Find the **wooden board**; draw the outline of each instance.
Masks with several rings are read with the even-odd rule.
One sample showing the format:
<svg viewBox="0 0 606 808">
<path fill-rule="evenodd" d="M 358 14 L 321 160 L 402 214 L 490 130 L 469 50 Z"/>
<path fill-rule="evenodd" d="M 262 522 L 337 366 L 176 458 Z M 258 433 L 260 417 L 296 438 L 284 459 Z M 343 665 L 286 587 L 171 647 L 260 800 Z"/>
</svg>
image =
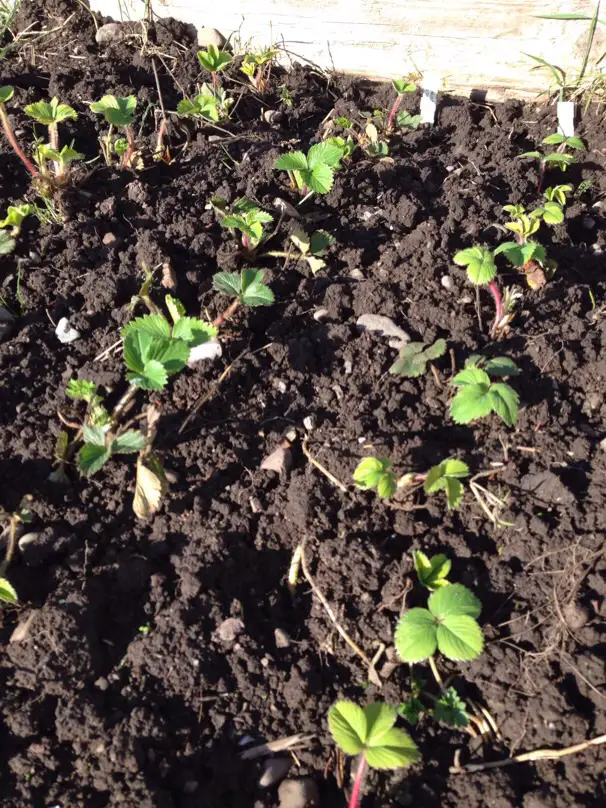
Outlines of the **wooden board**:
<svg viewBox="0 0 606 808">
<path fill-rule="evenodd" d="M 323 68 L 375 78 L 395 78 L 414 72 L 437 72 L 442 76 L 444 89 L 465 94 L 475 89 L 488 91 L 488 98 L 529 97 L 547 89 L 550 81 L 546 72 L 530 70 L 536 64 L 523 53 L 536 55 L 575 74 L 581 66 L 589 30 L 589 21 L 559 21 L 540 19 L 535 16 L 557 12 L 576 12 L 592 16 L 597 0 L 526 0 L 522 2 L 503 0 L 220 0 L 214 3 L 197 0 L 152 0 L 153 11 L 158 17 L 172 16 L 195 25 L 218 28 L 226 37 L 235 35 L 240 42 L 259 46 L 280 43 L 294 60 L 313 62 Z M 90 0 L 91 8 L 118 19 L 142 19 L 145 0 Z M 598 25 L 592 53 L 594 61 L 606 51 L 606 25 Z"/>
</svg>

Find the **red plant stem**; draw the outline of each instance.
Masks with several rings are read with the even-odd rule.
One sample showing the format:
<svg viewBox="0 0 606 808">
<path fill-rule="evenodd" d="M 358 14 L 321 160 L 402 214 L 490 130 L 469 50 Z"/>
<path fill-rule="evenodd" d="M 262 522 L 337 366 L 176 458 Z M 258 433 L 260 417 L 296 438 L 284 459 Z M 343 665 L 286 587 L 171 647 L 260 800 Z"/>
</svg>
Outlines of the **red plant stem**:
<svg viewBox="0 0 606 808">
<path fill-rule="evenodd" d="M 217 76 L 217 72 L 211 72 L 211 77 L 213 90 L 217 91 L 217 83 L 218 81 Z"/>
<path fill-rule="evenodd" d="M 491 331 L 493 334 L 496 330 L 503 317 L 502 299 L 497 285 L 495 281 L 488 282 L 488 287 L 493 297 L 496 311 L 495 320 Z"/>
<path fill-rule="evenodd" d="M 241 240 L 243 248 L 247 251 L 249 250 L 250 243 L 249 242 L 249 236 L 243 233 L 242 236 Z"/>
<path fill-rule="evenodd" d="M 545 169 L 545 163 L 542 162 L 541 165 L 539 173 L 539 177 L 537 187 L 537 193 L 540 193 L 541 191 L 542 184 L 544 179 Z"/>
<path fill-rule="evenodd" d="M 220 326 L 226 319 L 234 313 L 238 306 L 240 302 L 238 298 L 235 298 L 225 311 L 221 314 L 213 321 L 212 325 L 216 327 Z"/>
<path fill-rule="evenodd" d="M 358 808 L 361 790 L 361 788 L 366 767 L 366 760 L 363 753 L 360 758 L 349 801 L 348 808 Z"/>
<path fill-rule="evenodd" d="M 17 142 L 9 122 L 8 117 L 2 104 L 0 104 L 0 118 L 4 132 L 10 144 L 17 155 L 22 161 L 29 172 L 33 177 L 37 177 L 40 173 L 33 165 L 24 153 Z"/>
<path fill-rule="evenodd" d="M 124 127 L 126 136 L 127 137 L 128 147 L 124 154 L 121 166 L 122 169 L 129 167 L 132 156 L 134 149 L 134 134 L 133 130 L 131 126 L 128 125 Z"/>
<path fill-rule="evenodd" d="M 398 94 L 393 104 L 388 117 L 386 125 L 386 131 L 390 131 L 392 127 L 394 118 L 400 104 L 403 96 L 400 94 Z"/>
</svg>

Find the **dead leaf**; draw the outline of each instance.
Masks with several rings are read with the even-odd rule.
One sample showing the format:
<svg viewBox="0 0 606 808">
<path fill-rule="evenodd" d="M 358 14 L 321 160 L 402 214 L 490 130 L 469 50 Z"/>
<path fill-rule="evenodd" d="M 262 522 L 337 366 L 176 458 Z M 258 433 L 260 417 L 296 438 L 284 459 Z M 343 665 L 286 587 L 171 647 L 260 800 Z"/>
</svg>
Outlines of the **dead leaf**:
<svg viewBox="0 0 606 808">
<path fill-rule="evenodd" d="M 310 267 L 311 270 L 314 275 L 320 270 L 326 266 L 326 262 L 322 259 L 312 256 L 305 256 L 305 259 Z"/>
<path fill-rule="evenodd" d="M 160 463 L 152 456 L 147 456 L 144 461 L 140 456 L 137 461 L 136 485 L 133 503 L 133 510 L 137 518 L 144 520 L 151 518 L 158 510 L 163 496 L 168 489 L 166 477 Z"/>
<path fill-rule="evenodd" d="M 31 625 L 39 610 L 32 610 L 26 618 L 21 620 L 12 633 L 9 640 L 10 643 L 24 641 L 28 636 Z"/>
<path fill-rule="evenodd" d="M 522 269 L 525 275 L 528 286 L 533 289 L 539 288 L 545 285 L 547 281 L 545 273 L 540 265 L 534 261 L 530 261 L 522 267 Z"/>
</svg>

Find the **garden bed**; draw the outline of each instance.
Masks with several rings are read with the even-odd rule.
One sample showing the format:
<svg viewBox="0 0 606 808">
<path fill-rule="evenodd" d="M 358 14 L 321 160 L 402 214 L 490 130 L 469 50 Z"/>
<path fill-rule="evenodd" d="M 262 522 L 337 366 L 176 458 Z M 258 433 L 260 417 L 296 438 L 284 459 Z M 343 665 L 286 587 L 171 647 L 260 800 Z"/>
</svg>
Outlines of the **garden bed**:
<svg viewBox="0 0 606 808">
<path fill-rule="evenodd" d="M 118 340 L 143 279 L 141 266 L 171 266 L 187 314 L 216 317 L 225 306 L 211 286 L 215 272 L 245 267 L 238 243 L 207 206 L 211 196 L 249 196 L 277 217 L 274 200 L 300 201 L 274 163 L 279 153 L 318 141 L 329 112 L 348 116 L 389 107 L 393 88 L 296 67 L 288 74 L 274 74 L 265 97 L 255 96 L 234 66 L 225 71 L 224 86 L 240 97 L 224 130 L 174 123 L 169 131 L 172 163 L 154 162 L 156 89 L 152 53 L 167 111 L 201 80 L 193 28 L 169 20 L 118 45 L 97 46 L 93 16 L 77 2 L 29 3 L 16 24 L 60 29 L 1 61 L 2 83 L 16 87 L 9 111 L 24 143 L 33 131 L 23 105 L 56 95 L 80 114 L 63 129 L 89 160 L 98 155 L 101 122 L 85 104 L 107 93 L 137 96 L 145 165 L 139 172 L 104 166 L 103 159 L 77 166 L 74 184 L 60 193 L 65 222 L 43 225 L 26 220 L 13 255 L 2 257 L 2 296 L 18 315 L 14 331 L 0 343 L 0 505 L 10 513 L 31 493 L 34 536 L 7 569 L 20 603 L 1 610 L 3 732 L 0 795 L 3 807 L 66 806 L 256 807 L 277 805 L 276 789 L 259 787 L 260 762 L 240 759 L 242 738 L 260 742 L 300 733 L 312 737 L 296 754 L 289 776 L 312 775 L 320 790 L 320 806 L 343 805 L 326 718 L 329 706 L 339 697 L 401 704 L 409 693 L 409 666 L 384 669 L 378 688 L 359 657 L 344 643 L 301 573 L 294 591 L 286 583 L 293 550 L 305 539 L 309 570 L 344 627 L 369 657 L 393 644 L 394 627 L 413 576 L 411 549 L 449 554 L 454 577 L 481 597 L 485 651 L 475 662 L 443 665 L 461 694 L 489 711 L 500 730 L 477 739 L 427 718 L 409 727 L 422 759 L 408 770 L 370 775 L 363 806 L 536 807 L 604 804 L 599 746 L 562 759 L 465 774 L 449 773 L 458 749 L 461 763 L 496 760 L 533 749 L 565 747 L 606 732 L 603 654 L 605 487 L 606 343 L 604 208 L 606 145 L 602 110 L 586 111 L 576 131 L 588 148 L 558 181 L 586 188 L 567 202 L 565 222 L 545 231 L 544 245 L 559 267 L 549 283 L 532 291 L 516 269 L 499 266 L 501 286 L 520 285 L 524 295 L 507 332 L 490 339 L 491 297 L 481 290 L 479 315 L 474 290 L 452 256 L 475 243 L 498 244 L 504 204 L 538 205 L 536 166 L 517 157 L 555 129 L 554 106 L 510 103 L 494 107 L 443 97 L 434 127 L 391 135 L 387 160 L 371 159 L 358 150 L 336 175 L 333 189 L 300 205 L 302 224 L 333 234 L 324 269 L 313 275 L 305 262 L 258 256 L 276 300 L 273 306 L 238 311 L 221 329 L 222 358 L 187 369 L 152 397 L 161 413 L 156 449 L 172 480 L 156 517 L 142 522 L 133 515 L 134 461 L 122 455 L 89 479 L 70 469 L 68 488 L 49 481 L 60 419 L 78 413 L 64 388 L 75 375 L 98 382 L 114 404 L 126 388 Z M 356 327 L 361 314 L 386 315 L 418 341 L 446 340 L 457 370 L 471 353 L 509 356 L 523 371 L 512 382 L 522 399 L 517 424 L 510 430 L 495 415 L 461 426 L 449 418 L 451 356 L 435 360 L 436 372 L 409 379 L 387 374 L 398 353 L 385 336 Z M 474 473 L 495 472 L 482 483 L 507 503 L 500 517 L 511 526 L 495 527 L 468 490 L 459 510 L 422 495 L 387 502 L 351 483 L 355 466 L 367 455 L 390 457 L 398 470 L 423 472 L 446 457 L 460 457 Z M 29 194 L 27 173 L 1 138 L 0 211 Z M 290 462 L 281 474 L 259 467 L 288 434 Z M 61 345 L 53 326 L 65 316 L 81 337 Z M 285 216 L 270 248 L 284 251 L 294 222 Z M 150 292 L 158 304 L 164 296 L 159 268 Z M 348 489 L 344 491 L 308 460 L 308 453 Z M 10 637 L 31 616 L 25 638 Z M 418 95 L 404 103 L 416 112 Z M 406 605 L 419 605 L 415 588 Z"/>
</svg>

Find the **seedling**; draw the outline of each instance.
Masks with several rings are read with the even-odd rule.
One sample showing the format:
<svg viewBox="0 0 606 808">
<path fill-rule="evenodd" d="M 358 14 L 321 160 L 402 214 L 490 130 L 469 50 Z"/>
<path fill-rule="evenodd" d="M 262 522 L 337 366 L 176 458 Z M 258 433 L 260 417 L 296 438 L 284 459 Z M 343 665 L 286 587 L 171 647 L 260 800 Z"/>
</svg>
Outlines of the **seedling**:
<svg viewBox="0 0 606 808">
<path fill-rule="evenodd" d="M 365 127 L 364 131 L 367 140 L 362 147 L 367 156 L 381 158 L 388 155 L 389 149 L 387 142 L 384 140 L 380 139 L 377 127 L 372 123 L 368 123 Z"/>
<path fill-rule="evenodd" d="M 396 80 L 392 80 L 392 86 L 396 93 L 396 98 L 389 112 L 386 124 L 385 131 L 388 133 L 392 131 L 394 120 L 399 107 L 405 94 L 410 92 L 414 92 L 416 88 L 415 84 L 405 79 L 400 79 Z M 404 114 L 400 113 L 397 120 L 399 126 L 409 128 L 417 128 L 421 120 L 421 116 L 412 116 L 406 112 Z"/>
<path fill-rule="evenodd" d="M 405 612 L 398 621 L 394 635 L 396 650 L 403 661 L 412 664 L 433 658 L 437 650 L 452 661 L 462 661 L 475 659 L 481 653 L 483 646 L 483 638 L 481 629 L 477 622 L 481 609 L 481 601 L 468 589 L 459 583 L 452 583 L 433 592 L 429 597 L 426 608 L 412 608 Z"/>
<path fill-rule="evenodd" d="M 404 376 L 408 378 L 414 378 L 426 373 L 428 363 L 442 356 L 446 350 L 446 343 L 443 339 L 439 339 L 431 345 L 427 346 L 422 342 L 416 342 L 408 343 L 402 347 L 399 354 L 399 358 L 389 369 L 390 373 Z"/>
<path fill-rule="evenodd" d="M 419 759 L 419 750 L 406 731 L 394 726 L 398 716 L 396 708 L 382 703 L 372 703 L 363 708 L 351 701 L 338 701 L 329 708 L 328 719 L 329 730 L 335 743 L 346 755 L 359 755 L 360 757 L 347 808 L 358 808 L 360 802 L 362 783 L 367 766 L 379 769 L 393 769 L 409 765 Z"/>
<path fill-rule="evenodd" d="M 207 50 L 201 50 L 197 52 L 197 57 L 201 67 L 210 72 L 213 89 L 217 90 L 218 84 L 218 72 L 224 69 L 232 60 L 231 56 L 227 52 L 219 50 L 215 45 L 209 45 Z"/>
<path fill-rule="evenodd" d="M 101 147 L 107 165 L 112 165 L 112 155 L 115 153 L 121 156 L 120 165 L 122 169 L 133 167 L 135 154 L 134 115 L 138 101 L 134 95 L 125 97 L 110 95 L 105 95 L 100 100 L 89 104 L 92 112 L 103 115 L 110 128 L 106 135 L 100 138 Z M 113 139 L 114 126 L 124 131 L 125 141 L 121 138 Z"/>
<path fill-rule="evenodd" d="M 389 458 L 368 457 L 360 461 L 353 474 L 354 485 L 363 490 L 376 489 L 378 496 L 387 499 L 393 496 L 398 489 L 406 489 L 411 492 L 422 486 L 425 493 L 430 494 L 443 489 L 446 491 L 448 509 L 456 509 L 462 500 L 463 488 L 460 480 L 469 475 L 469 468 L 464 462 L 450 458 L 433 467 L 426 473 L 417 473 L 409 472 L 399 477 L 392 469 L 392 464 Z"/>
<path fill-rule="evenodd" d="M 424 694 L 433 701 L 433 707 L 427 707 L 421 698 L 423 694 L 421 685 L 414 678 L 412 692 L 408 699 L 398 705 L 398 714 L 411 724 L 416 724 L 424 713 L 430 715 L 436 720 L 446 724 L 453 728 L 466 728 L 469 724 L 469 716 L 466 703 L 463 701 L 454 687 L 449 687 L 442 690 L 438 698 L 429 694 Z"/>
<path fill-rule="evenodd" d="M 23 221 L 28 215 L 36 213 L 36 206 L 28 203 L 24 203 L 19 205 L 12 205 L 7 208 L 7 214 L 5 218 L 0 221 L 0 228 L 4 228 L 11 227 L 11 236 L 17 236 L 20 232 Z"/>
<path fill-rule="evenodd" d="M 285 84 L 281 84 L 278 88 L 278 95 L 281 100 L 287 108 L 292 108 L 293 104 L 293 99 L 291 94 L 288 88 Z"/>
<path fill-rule="evenodd" d="M 516 424 L 519 405 L 519 397 L 516 391 L 504 381 L 493 382 L 491 378 L 505 378 L 520 372 L 514 362 L 506 357 L 499 357 L 484 362 L 477 357 L 470 357 L 463 370 L 454 376 L 449 383 L 453 386 L 459 388 L 450 405 L 450 413 L 455 423 L 466 424 L 494 412 L 502 419 L 507 426 L 512 427 Z"/>
<path fill-rule="evenodd" d="M 586 147 L 581 139 L 575 136 L 566 137 L 562 134 L 557 132 L 549 135 L 542 140 L 543 145 L 557 145 L 558 147 L 556 151 L 546 154 L 538 150 L 526 152 L 519 155 L 520 158 L 531 158 L 539 160 L 540 165 L 539 178 L 537 186 L 537 192 L 541 191 L 544 175 L 547 168 L 553 166 L 565 171 L 574 160 L 574 154 L 569 153 L 565 150 L 568 148 L 579 151 L 586 151 Z"/>
<path fill-rule="evenodd" d="M 456 253 L 453 259 L 456 265 L 467 267 L 467 276 L 471 283 L 478 287 L 486 285 L 491 293 L 495 304 L 495 319 L 491 329 L 492 335 L 502 326 L 503 314 L 503 305 L 499 289 L 495 280 L 496 274 L 496 268 L 492 251 L 488 248 L 481 246 L 473 246 Z"/>
<path fill-rule="evenodd" d="M 273 216 L 260 208 L 251 200 L 245 197 L 238 198 L 230 208 L 220 197 L 215 197 L 211 200 L 211 204 L 220 213 L 223 206 L 223 214 L 219 220 L 221 226 L 229 229 L 232 234 L 237 230 L 241 232 L 241 242 L 244 249 L 249 253 L 254 252 L 264 239 L 263 224 L 273 221 Z"/>
<path fill-rule="evenodd" d="M 214 88 L 205 83 L 199 89 L 198 94 L 192 99 L 185 98 L 179 101 L 177 107 L 177 113 L 183 117 L 189 117 L 215 123 L 229 118 L 229 110 L 233 103 L 233 99 L 229 98 L 226 92 L 223 88 L 218 86 Z"/>
<path fill-rule="evenodd" d="M 268 47 L 256 53 L 251 52 L 246 54 L 243 58 L 240 68 L 241 72 L 245 74 L 253 87 L 257 92 L 262 93 L 265 91 L 271 71 L 271 67 L 273 60 L 278 52 L 275 48 Z"/>
<path fill-rule="evenodd" d="M 311 270 L 314 275 L 326 266 L 326 262 L 321 257 L 334 240 L 333 236 L 323 230 L 317 230 L 310 234 L 297 225 L 289 237 L 299 254 L 294 256 L 296 260 L 305 260 L 308 264 Z M 286 251 L 269 251 L 265 255 L 275 257 L 291 258 L 291 253 Z"/>
<path fill-rule="evenodd" d="M 48 165 L 50 161 L 54 168 L 55 182 L 60 185 L 65 182 L 69 165 L 74 161 L 85 157 L 73 148 L 73 143 L 60 149 L 59 143 L 58 124 L 64 121 L 77 118 L 77 113 L 71 106 L 59 103 L 59 98 L 55 97 L 48 102 L 43 101 L 28 105 L 24 109 L 25 113 L 38 122 L 48 127 L 48 143 L 38 142 L 35 147 L 34 158 L 39 167 L 42 176 L 47 177 L 51 175 Z"/>
<path fill-rule="evenodd" d="M 300 151 L 290 152 L 279 156 L 275 163 L 275 169 L 287 171 L 292 187 L 298 189 L 303 197 L 314 192 L 323 194 L 329 192 L 334 182 L 334 173 L 340 166 L 340 161 L 343 156 L 343 150 L 335 144 L 321 142 L 311 147 L 306 155 Z"/>
<path fill-rule="evenodd" d="M 450 584 L 447 577 L 451 569 L 451 562 L 444 553 L 435 555 L 430 558 L 423 552 L 414 550 L 412 553 L 414 566 L 420 583 L 431 591 L 434 591 Z"/>
<path fill-rule="evenodd" d="M 230 304 L 213 322 L 213 326 L 218 327 L 242 305 L 253 307 L 271 305 L 275 299 L 272 291 L 263 281 L 264 271 L 259 269 L 248 268 L 238 273 L 234 272 L 219 272 L 213 276 L 213 288 L 217 291 L 234 299 Z"/>
<path fill-rule="evenodd" d="M 15 152 L 33 178 L 37 178 L 39 174 L 38 171 L 22 150 L 13 132 L 5 107 L 6 102 L 12 98 L 14 94 L 14 88 L 11 86 L 0 86 L 0 122 L 8 141 Z"/>
</svg>

